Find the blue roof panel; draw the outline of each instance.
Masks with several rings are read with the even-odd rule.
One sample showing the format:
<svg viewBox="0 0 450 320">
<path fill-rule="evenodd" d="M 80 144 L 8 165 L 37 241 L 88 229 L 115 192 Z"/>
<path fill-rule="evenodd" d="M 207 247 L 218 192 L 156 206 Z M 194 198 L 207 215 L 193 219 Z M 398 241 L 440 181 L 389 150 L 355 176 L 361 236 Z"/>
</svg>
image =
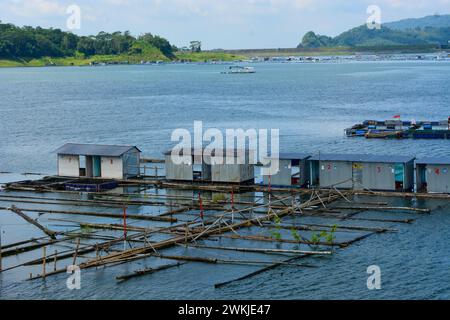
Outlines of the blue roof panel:
<svg viewBox="0 0 450 320">
<path fill-rule="evenodd" d="M 332 161 L 357 162 L 361 162 L 384 163 L 406 163 L 411 161 L 416 158 L 412 156 L 406 156 L 384 155 L 359 154 L 318 154 L 313 156 L 308 160 Z"/>
<path fill-rule="evenodd" d="M 423 157 L 425 158 L 420 158 L 416 160 L 416 163 L 419 164 L 427 164 L 450 165 L 450 157 Z"/>
</svg>

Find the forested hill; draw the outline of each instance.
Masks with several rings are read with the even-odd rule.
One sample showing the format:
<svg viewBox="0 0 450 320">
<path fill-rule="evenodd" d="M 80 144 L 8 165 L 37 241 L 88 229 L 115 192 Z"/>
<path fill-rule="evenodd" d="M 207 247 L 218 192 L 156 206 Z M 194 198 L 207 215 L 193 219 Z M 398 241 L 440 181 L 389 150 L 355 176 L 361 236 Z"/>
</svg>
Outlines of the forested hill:
<svg viewBox="0 0 450 320">
<path fill-rule="evenodd" d="M 340 46 L 358 47 L 359 46 L 369 46 L 373 47 L 380 46 L 397 46 L 402 45 L 406 46 L 427 45 L 448 45 L 450 38 L 450 15 L 444 16 L 431 16 L 419 19 L 404 20 L 385 24 L 379 29 L 370 29 L 365 25 L 360 26 L 347 31 L 335 37 L 330 37 L 316 34 L 312 31 L 306 33 L 298 47 L 303 48 L 335 47 Z"/>
<path fill-rule="evenodd" d="M 450 27 L 450 15 L 435 15 L 427 16 L 420 18 L 413 18 L 405 19 L 397 21 L 385 23 L 382 25 L 391 29 L 398 30 L 403 30 L 419 28 L 423 29 L 427 27 L 439 28 L 443 28 Z"/>
<path fill-rule="evenodd" d="M 78 36 L 72 33 L 63 31 L 59 29 L 46 29 L 38 27 L 18 27 L 12 24 L 5 24 L 0 22 L 0 59 L 27 59 L 47 57 L 70 57 L 80 55 L 86 56 L 99 55 L 143 54 L 150 53 L 156 57 L 169 59 L 174 57 L 175 48 L 165 38 L 147 33 L 138 37 L 134 37 L 128 32 L 117 32 L 111 33 L 101 32 L 95 36 Z"/>
</svg>

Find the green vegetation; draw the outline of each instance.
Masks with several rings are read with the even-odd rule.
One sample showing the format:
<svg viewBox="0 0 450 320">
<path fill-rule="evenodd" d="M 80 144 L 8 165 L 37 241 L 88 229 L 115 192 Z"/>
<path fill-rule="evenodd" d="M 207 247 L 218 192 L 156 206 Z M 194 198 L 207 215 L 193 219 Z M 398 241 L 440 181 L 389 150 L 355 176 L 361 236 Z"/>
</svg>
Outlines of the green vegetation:
<svg viewBox="0 0 450 320">
<path fill-rule="evenodd" d="M 207 52 L 177 52 L 176 55 L 177 59 L 187 61 L 197 62 L 212 61 L 230 61 L 247 59 L 245 56 L 241 55 L 232 54 L 223 52 L 214 52 L 211 51 Z"/>
<path fill-rule="evenodd" d="M 35 66 L 78 66 L 102 63 L 116 64 L 139 63 L 143 61 L 161 61 L 182 60 L 193 61 L 218 60 L 229 61 L 244 58 L 221 52 L 217 53 L 211 52 L 181 52 L 167 40 L 162 37 L 148 33 L 135 38 L 128 31 L 111 33 L 101 32 L 94 36 L 78 36 L 69 32 L 65 32 L 58 29 L 46 29 L 38 27 L 18 27 L 12 24 L 5 24 L 0 22 L 0 67 Z"/>
<path fill-rule="evenodd" d="M 429 27 L 400 30 L 396 30 L 383 26 L 379 29 L 369 29 L 365 24 L 345 32 L 333 38 L 322 35 L 318 35 L 311 31 L 305 34 L 298 48 L 347 47 L 355 48 L 364 47 L 374 47 L 407 46 L 421 46 L 432 45 L 434 46 L 447 45 L 450 38 L 450 27 L 443 27 L 439 28 L 433 27 Z"/>
<path fill-rule="evenodd" d="M 220 194 L 214 194 L 212 198 L 212 202 L 216 203 L 223 202 L 227 200 L 227 198 L 224 194 L 218 193 Z"/>
<path fill-rule="evenodd" d="M 26 59 L 37 59 L 45 57 L 59 58 L 66 57 L 75 57 L 81 55 L 88 57 L 96 55 L 127 55 L 142 54 L 152 48 L 157 50 L 164 56 L 168 58 L 173 58 L 175 48 L 164 38 L 147 33 L 137 38 L 133 37 L 128 31 L 111 33 L 101 32 L 95 36 L 78 36 L 69 32 L 64 32 L 59 29 L 45 29 L 39 27 L 35 28 L 27 26 L 23 27 L 18 27 L 12 24 L 4 24 L 0 22 L 0 58 L 9 60 Z"/>
<path fill-rule="evenodd" d="M 400 30 L 414 29 L 418 27 L 422 29 L 426 27 L 441 28 L 450 27 L 450 15 L 439 15 L 435 15 L 427 16 L 420 18 L 413 18 L 405 19 L 393 22 L 385 23 L 382 25 L 391 29 Z"/>
<path fill-rule="evenodd" d="M 336 238 L 335 235 L 336 229 L 337 231 L 337 226 L 335 225 L 334 224 L 329 232 L 325 231 L 321 231 L 320 233 L 313 233 L 311 237 L 310 242 L 313 244 L 319 244 L 323 238 L 327 243 L 332 244 Z"/>
<path fill-rule="evenodd" d="M 279 216 L 275 216 L 275 217 L 273 220 L 273 221 L 275 225 L 275 230 L 270 230 L 270 233 L 272 238 L 277 240 L 281 240 L 282 236 L 280 230 L 281 232 L 281 223 L 282 221 L 280 217 Z"/>
</svg>

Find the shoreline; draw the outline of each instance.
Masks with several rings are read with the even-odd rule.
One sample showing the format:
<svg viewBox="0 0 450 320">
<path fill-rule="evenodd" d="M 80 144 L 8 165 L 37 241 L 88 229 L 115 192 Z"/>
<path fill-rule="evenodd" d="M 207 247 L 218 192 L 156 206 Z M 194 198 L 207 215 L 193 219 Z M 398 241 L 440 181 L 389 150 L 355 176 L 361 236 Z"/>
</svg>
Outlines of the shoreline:
<svg viewBox="0 0 450 320">
<path fill-rule="evenodd" d="M 206 51 L 197 53 L 185 52 L 178 53 L 173 59 L 164 56 L 156 55 L 139 55 L 135 56 L 121 55 L 114 55 L 83 57 L 63 57 L 58 58 L 46 57 L 28 60 L 24 59 L 13 60 L 9 59 L 0 59 L 0 68 L 37 67 L 90 66 L 119 65 L 140 65 L 202 63 L 259 62 L 284 62 L 297 61 L 304 62 L 343 61 L 347 60 L 358 61 L 366 61 L 370 60 L 377 61 L 387 61 L 420 60 L 430 61 L 435 60 L 450 60 L 450 50 L 446 49 L 423 50 L 419 51 L 405 49 L 404 51 L 395 50 L 373 51 L 339 50 L 338 48 L 335 50 L 295 50 L 287 51 L 283 49 L 273 50 L 263 49 L 235 50 L 226 50 L 218 52 L 210 51 Z M 429 56 L 435 56 L 433 60 Z M 415 56 L 415 60 L 410 58 Z M 367 57 L 372 57 L 372 59 L 367 59 Z"/>
</svg>

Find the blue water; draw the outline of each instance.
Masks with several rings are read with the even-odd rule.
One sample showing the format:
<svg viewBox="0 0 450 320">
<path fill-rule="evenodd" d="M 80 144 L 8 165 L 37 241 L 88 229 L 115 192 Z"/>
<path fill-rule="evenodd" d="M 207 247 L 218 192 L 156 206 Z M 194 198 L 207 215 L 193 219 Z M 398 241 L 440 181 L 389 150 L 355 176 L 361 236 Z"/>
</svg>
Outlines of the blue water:
<svg viewBox="0 0 450 320">
<path fill-rule="evenodd" d="M 175 128 L 192 129 L 194 120 L 202 120 L 205 127 L 228 128 L 280 128 L 282 150 L 298 152 L 345 152 L 422 155 L 450 155 L 450 141 L 410 140 L 406 141 L 351 139 L 344 137 L 344 128 L 366 119 L 388 119 L 397 114 L 407 120 L 420 119 L 445 120 L 450 114 L 450 62 L 352 62 L 321 64 L 256 64 L 257 73 L 250 75 L 220 75 L 226 67 L 218 65 L 186 65 L 42 68 L 22 68 L 0 69 L 0 113 L 2 117 L 0 129 L 0 172 L 39 172 L 53 175 L 56 171 L 54 149 L 67 142 L 138 145 L 146 156 L 160 158 L 162 152 L 171 147 L 170 136 Z M 215 290 L 214 283 L 234 279 L 256 269 L 250 266 L 190 264 L 119 284 L 115 283 L 115 276 L 144 267 L 150 262 L 146 260 L 103 269 L 83 271 L 82 290 L 70 292 L 65 286 L 67 275 L 63 274 L 46 280 L 29 282 L 18 272 L 0 273 L 0 298 L 104 299 L 109 298 L 154 299 L 164 298 L 233 299 L 255 298 L 272 299 L 370 299 L 450 299 L 450 262 L 448 245 L 450 241 L 450 203 L 428 199 L 418 205 L 434 209 L 431 215 L 365 212 L 357 217 L 412 218 L 418 219 L 411 225 L 351 221 L 353 225 L 381 225 L 396 228 L 399 232 L 372 236 L 330 257 L 306 261 L 320 268 L 281 267 Z M 5 238 L 15 241 L 26 239 L 32 230 L 9 213 L 0 210 L 0 222 Z M 378 264 L 382 271 L 382 290 L 368 291 L 366 267 Z M 395 205 L 417 205 L 410 200 L 376 199 Z M 249 258 L 249 254 L 229 253 L 221 250 L 213 255 Z M 224 245 L 239 245 L 231 240 L 222 240 Z M 5 174 L 0 174 L 0 181 L 13 179 Z M 185 253 L 183 248 L 173 248 L 172 252 Z M 186 249 L 195 255 L 200 255 L 196 249 Z M 16 226 L 20 232 L 7 231 Z"/>
</svg>

